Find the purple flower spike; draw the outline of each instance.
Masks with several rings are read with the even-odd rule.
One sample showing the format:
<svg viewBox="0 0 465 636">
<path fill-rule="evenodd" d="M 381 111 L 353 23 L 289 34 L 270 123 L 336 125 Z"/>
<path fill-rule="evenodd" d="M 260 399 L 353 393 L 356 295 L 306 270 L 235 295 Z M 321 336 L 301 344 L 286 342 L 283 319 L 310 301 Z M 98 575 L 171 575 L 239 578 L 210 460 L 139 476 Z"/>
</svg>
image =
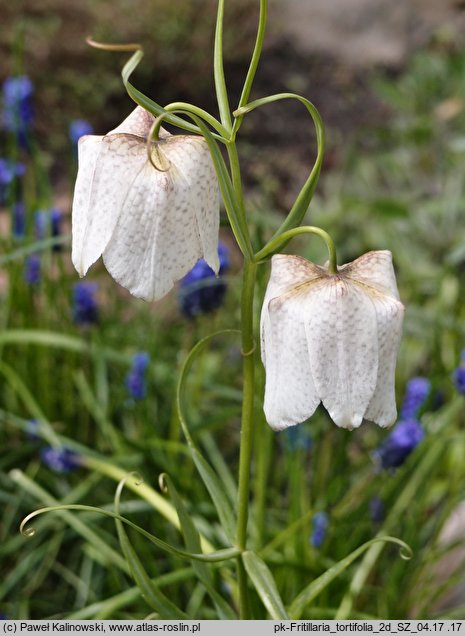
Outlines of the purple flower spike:
<svg viewBox="0 0 465 636">
<path fill-rule="evenodd" d="M 25 166 L 21 163 L 16 163 L 0 157 L 0 205 L 4 204 L 7 200 L 10 189 L 15 179 L 22 177 L 25 173 Z"/>
<path fill-rule="evenodd" d="M 383 502 L 379 496 L 374 496 L 370 501 L 369 508 L 370 506 L 370 516 L 372 521 L 377 524 L 381 523 L 384 519 L 385 513 L 384 506 Z"/>
<path fill-rule="evenodd" d="M 126 377 L 125 382 L 126 387 L 134 400 L 141 400 L 145 398 L 146 394 L 146 373 L 150 360 L 148 353 L 144 352 L 136 353 L 133 358 L 132 368 Z"/>
<path fill-rule="evenodd" d="M 453 380 L 456 388 L 459 393 L 465 395 L 465 348 L 461 353 L 461 362 L 459 366 L 453 373 Z"/>
<path fill-rule="evenodd" d="M 397 424 L 389 435 L 374 453 L 375 459 L 383 469 L 394 468 L 401 466 L 412 452 L 424 438 L 424 431 L 420 423 L 416 420 L 411 420 L 401 421 Z"/>
<path fill-rule="evenodd" d="M 431 390 L 431 383 L 427 378 L 421 377 L 412 378 L 407 384 L 406 392 L 400 415 L 400 420 L 407 420 L 416 417 L 420 409 L 426 400 Z"/>
<path fill-rule="evenodd" d="M 12 212 L 12 231 L 14 239 L 20 239 L 25 236 L 26 224 L 26 210 L 25 206 L 23 202 L 18 202 L 14 204 Z"/>
<path fill-rule="evenodd" d="M 33 254 L 28 256 L 25 263 L 25 267 L 24 278 L 26 282 L 30 285 L 36 285 L 40 282 L 41 274 L 41 263 L 40 258 L 37 254 Z"/>
<path fill-rule="evenodd" d="M 312 519 L 312 533 L 310 539 L 311 545 L 315 548 L 320 548 L 324 542 L 326 537 L 327 529 L 329 524 L 329 520 L 328 515 L 322 511 L 315 514 Z"/>
<path fill-rule="evenodd" d="M 453 378 L 457 391 L 465 396 L 465 366 L 460 366 L 454 371 Z"/>
<path fill-rule="evenodd" d="M 55 472 L 62 473 L 68 473 L 78 467 L 79 463 L 79 456 L 73 451 L 65 447 L 60 448 L 46 447 L 40 451 L 40 456 L 42 463 Z"/>
<path fill-rule="evenodd" d="M 181 311 L 187 318 L 193 318 L 201 314 L 210 312 L 216 309 L 222 304 L 226 291 L 226 284 L 222 277 L 230 267 L 229 256 L 229 252 L 226 246 L 220 242 L 218 245 L 218 254 L 220 263 L 219 276 L 215 277 L 213 270 L 208 266 L 204 259 L 200 259 L 189 273 L 180 281 L 179 299 L 179 303 Z"/>
<path fill-rule="evenodd" d="M 98 322 L 98 305 L 95 297 L 98 287 L 96 283 L 84 282 L 74 284 L 73 297 L 73 319 L 76 324 L 81 326 L 92 325 Z"/>
<path fill-rule="evenodd" d="M 24 76 L 11 77 L 7 78 L 3 85 L 3 127 L 8 131 L 16 134 L 21 145 L 26 146 L 28 133 L 34 121 L 34 112 L 32 100 L 32 96 L 34 91 L 32 83 L 28 76 Z"/>
<path fill-rule="evenodd" d="M 55 238 L 61 235 L 61 226 L 63 218 L 63 213 L 58 208 L 53 208 L 49 210 L 38 210 L 35 214 L 35 232 L 37 240 L 43 240 L 51 237 Z M 54 251 L 61 251 L 61 245 L 56 245 L 52 247 Z"/>
</svg>

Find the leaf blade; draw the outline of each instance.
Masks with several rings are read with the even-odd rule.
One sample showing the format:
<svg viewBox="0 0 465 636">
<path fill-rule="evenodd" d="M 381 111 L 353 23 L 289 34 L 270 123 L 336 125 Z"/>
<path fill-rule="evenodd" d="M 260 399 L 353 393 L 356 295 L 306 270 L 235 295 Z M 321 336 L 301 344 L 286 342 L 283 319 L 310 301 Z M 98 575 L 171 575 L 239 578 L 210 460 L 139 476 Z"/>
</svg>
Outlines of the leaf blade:
<svg viewBox="0 0 465 636">
<path fill-rule="evenodd" d="M 247 551 L 242 554 L 242 559 L 246 570 L 254 586 L 266 608 L 274 620 L 288 620 L 288 616 L 282 600 L 280 596 L 274 579 L 268 567 L 262 559 L 255 553 L 251 551 Z"/>
</svg>

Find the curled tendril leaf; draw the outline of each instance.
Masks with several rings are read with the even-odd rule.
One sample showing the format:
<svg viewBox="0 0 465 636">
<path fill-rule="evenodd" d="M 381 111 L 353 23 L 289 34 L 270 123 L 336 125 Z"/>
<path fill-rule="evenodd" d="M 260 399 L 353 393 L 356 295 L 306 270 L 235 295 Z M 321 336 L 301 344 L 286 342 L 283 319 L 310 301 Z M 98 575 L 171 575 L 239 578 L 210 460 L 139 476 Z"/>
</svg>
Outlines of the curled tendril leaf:
<svg viewBox="0 0 465 636">
<path fill-rule="evenodd" d="M 166 473 L 161 473 L 159 476 L 159 485 L 161 492 L 166 493 L 169 491 L 168 486 L 166 479 L 167 476 Z"/>
<path fill-rule="evenodd" d="M 21 535 L 29 537 L 34 535 L 36 529 L 32 528 L 25 529 L 25 527 L 31 519 L 41 514 L 63 510 L 77 510 L 96 513 L 102 515 L 118 520 L 130 527 L 160 548 L 166 552 L 179 556 L 183 558 L 209 562 L 219 562 L 228 560 L 237 557 L 240 552 L 237 548 L 229 548 L 218 550 L 208 554 L 192 553 L 174 547 L 150 533 L 128 519 L 116 513 L 100 508 L 92 506 L 77 504 L 65 504 L 63 505 L 49 506 L 37 510 L 31 513 L 24 518 L 21 524 L 20 529 Z M 120 496 L 121 490 L 129 476 L 129 475 L 118 484 L 116 497 Z"/>
<path fill-rule="evenodd" d="M 24 528 L 23 524 L 27 520 L 25 519 L 21 525 L 20 529 L 21 535 L 27 538 L 31 538 L 36 535 L 36 530 L 34 527 Z"/>
<path fill-rule="evenodd" d="M 412 549 L 409 545 L 405 544 L 405 545 L 401 546 L 399 550 L 399 555 L 402 559 L 407 561 L 411 559 L 412 559 L 414 554 Z"/>
<path fill-rule="evenodd" d="M 86 43 L 93 48 L 101 50 L 111 51 L 116 52 L 130 52 L 143 51 L 142 45 L 138 43 L 116 44 L 104 43 L 95 41 L 91 36 L 86 37 Z"/>
<path fill-rule="evenodd" d="M 115 497 L 116 511 L 119 515 L 119 507 L 122 491 L 129 479 L 134 478 L 134 484 L 136 487 L 142 485 L 144 482 L 144 480 L 140 473 L 136 471 L 132 471 L 126 475 L 118 484 L 115 493 Z"/>
</svg>

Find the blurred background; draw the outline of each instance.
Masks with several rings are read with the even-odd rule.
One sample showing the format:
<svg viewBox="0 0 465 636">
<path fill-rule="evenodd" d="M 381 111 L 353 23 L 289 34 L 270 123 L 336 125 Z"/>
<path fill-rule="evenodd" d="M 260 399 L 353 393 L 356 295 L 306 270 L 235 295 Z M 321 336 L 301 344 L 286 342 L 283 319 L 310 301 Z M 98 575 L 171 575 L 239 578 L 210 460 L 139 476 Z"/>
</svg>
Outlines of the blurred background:
<svg viewBox="0 0 465 636">
<path fill-rule="evenodd" d="M 28 540 L 17 533 L 21 518 L 39 506 L 65 501 L 111 508 L 116 483 L 127 471 L 139 470 L 155 489 L 159 472 L 170 471 L 202 533 L 216 546 L 225 543 L 215 512 L 187 456 L 174 409 L 176 380 L 182 360 L 196 341 L 217 329 L 238 327 L 241 262 L 222 217 L 222 276 L 217 282 L 202 265 L 163 301 L 149 306 L 118 287 L 99 263 L 80 286 L 70 262 L 70 214 L 79 135 L 112 130 L 133 108 L 119 76 L 127 56 L 87 47 L 86 36 L 106 43 L 139 42 L 146 52 L 132 82 L 161 105 L 183 99 L 216 113 L 212 76 L 212 51 L 216 0 L 30 0 L 0 1 L 0 80 L 2 87 L 0 145 L 0 448 L 0 615 L 12 618 L 142 618 L 150 612 L 130 577 L 111 521 L 87 514 L 82 524 L 60 514 L 43 518 L 36 536 Z M 251 98 L 284 91 L 300 92 L 317 106 L 326 125 L 327 145 L 322 177 L 306 220 L 331 232 L 343 263 L 373 248 L 393 251 L 401 297 L 407 309 L 397 374 L 399 421 L 391 433 L 366 424 L 354 434 L 335 429 L 323 409 L 308 423 L 284 433 L 270 433 L 257 400 L 257 443 L 253 471 L 251 531 L 253 545 L 263 549 L 286 603 L 291 601 L 305 584 L 379 532 L 396 535 L 411 544 L 415 557 L 406 564 L 391 548 L 350 569 L 304 611 L 307 618 L 357 617 L 404 618 L 465 618 L 463 522 L 465 490 L 464 438 L 465 260 L 465 4 L 459 0 L 272 0 L 265 48 Z M 289 210 L 315 159 L 315 135 L 306 111 L 300 105 L 282 101 L 247 115 L 239 134 L 239 149 L 254 244 L 263 244 Z M 189 416 L 196 437 L 234 502 L 239 436 L 241 354 L 236 342 L 220 342 L 207 351 L 197 363 L 189 383 Z M 232 105 L 238 100 L 256 34 L 258 0 L 234 0 L 226 3 L 225 64 Z M 153 579 L 161 579 L 170 597 L 198 618 L 213 618 L 214 608 L 191 573 L 177 558 L 157 553 L 139 537 L 130 537 Z M 181 540 L 171 524 L 153 512 L 153 502 L 128 494 L 122 511 L 159 536 L 180 546 Z M 287 248 L 319 263 L 327 257 L 318 242 L 296 240 Z M 234 608 L 229 578 L 215 572 L 222 594 Z M 259 279 L 258 314 L 269 271 L 263 267 Z M 266 617 L 258 599 L 251 595 L 256 619 Z M 363 591 L 350 588 L 356 572 L 364 581 Z"/>
</svg>

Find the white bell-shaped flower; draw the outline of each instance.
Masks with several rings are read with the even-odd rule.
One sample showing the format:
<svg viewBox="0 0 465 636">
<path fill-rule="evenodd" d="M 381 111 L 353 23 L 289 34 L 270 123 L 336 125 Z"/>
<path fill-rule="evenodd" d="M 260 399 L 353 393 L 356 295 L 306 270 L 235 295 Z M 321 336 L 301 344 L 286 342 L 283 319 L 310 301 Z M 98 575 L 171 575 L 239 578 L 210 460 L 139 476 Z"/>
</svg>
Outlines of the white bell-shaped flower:
<svg viewBox="0 0 465 636">
<path fill-rule="evenodd" d="M 136 296 L 149 300 L 161 299 L 202 257 L 214 271 L 218 272 L 219 191 L 218 182 L 207 144 L 202 137 L 190 135 L 173 136 L 162 129 L 159 140 L 151 145 L 158 163 L 164 164 L 165 171 L 156 170 L 147 157 L 147 139 L 155 117 L 138 106 L 118 127 L 104 136 L 84 136 L 79 141 L 79 169 L 74 192 L 72 228 L 72 261 L 80 275 L 84 276 L 91 265 L 102 255 L 106 267 L 115 280 Z"/>
<path fill-rule="evenodd" d="M 264 409 L 267 421 L 274 430 L 281 430 L 304 421 L 313 414 L 321 401 L 337 426 L 351 429 L 358 427 L 364 418 L 385 427 L 393 423 L 396 418 L 394 383 L 395 364 L 401 337 L 404 308 L 399 299 L 390 251 L 372 251 L 350 263 L 339 267 L 337 275 L 299 256 L 285 255 L 273 255 L 271 274 L 264 301 L 261 318 L 262 359 L 266 370 L 266 381 Z"/>
</svg>

